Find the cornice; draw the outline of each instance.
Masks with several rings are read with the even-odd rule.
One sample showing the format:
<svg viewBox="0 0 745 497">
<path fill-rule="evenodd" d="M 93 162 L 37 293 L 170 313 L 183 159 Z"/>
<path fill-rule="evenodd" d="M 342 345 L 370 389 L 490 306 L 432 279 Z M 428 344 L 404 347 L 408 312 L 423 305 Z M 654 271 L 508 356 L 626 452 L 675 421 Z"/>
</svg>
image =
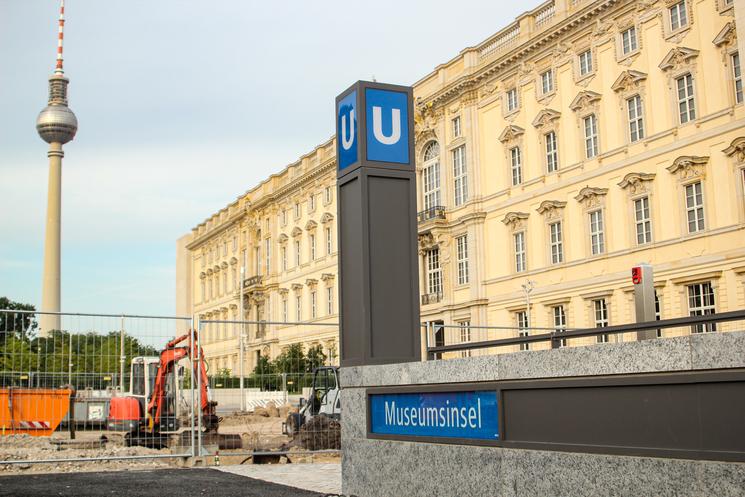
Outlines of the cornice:
<svg viewBox="0 0 745 497">
<path fill-rule="evenodd" d="M 586 25 L 588 21 L 621 1 L 622 0 L 604 0 L 593 2 L 534 37 L 529 39 L 492 60 L 483 62 L 472 73 L 463 75 L 427 97 L 417 97 L 418 105 L 429 104 L 439 107 L 446 104 L 455 97 L 472 90 L 489 78 L 508 71 L 514 70 L 515 61 L 543 47 L 568 31 L 579 25 Z M 415 87 L 433 77 L 441 67 L 447 67 L 440 65 L 436 70 L 415 83 Z M 497 33 L 478 46 L 484 46 L 497 37 Z M 451 62 L 456 62 L 457 58 Z M 462 53 L 459 58 L 463 57 Z"/>
</svg>

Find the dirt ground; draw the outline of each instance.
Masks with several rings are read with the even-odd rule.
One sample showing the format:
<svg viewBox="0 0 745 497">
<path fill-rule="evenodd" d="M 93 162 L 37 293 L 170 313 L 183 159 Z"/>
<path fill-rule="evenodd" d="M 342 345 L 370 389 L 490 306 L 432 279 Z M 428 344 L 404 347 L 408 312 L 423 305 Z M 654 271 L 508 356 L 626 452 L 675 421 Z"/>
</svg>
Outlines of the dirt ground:
<svg viewBox="0 0 745 497">
<path fill-rule="evenodd" d="M 272 452 L 282 448 L 290 452 L 287 457 L 278 457 L 265 462 L 281 463 L 339 462 L 338 454 L 323 453 L 310 455 L 291 438 L 282 434 L 282 424 L 286 419 L 286 410 L 270 410 L 270 415 L 235 413 L 222 417 L 219 433 L 241 435 L 243 449 L 220 451 L 220 464 L 249 464 L 253 461 L 249 456 L 253 450 Z M 125 447 L 122 432 L 90 431 L 77 431 L 76 441 L 96 441 L 104 434 L 108 440 L 105 447 L 89 448 L 65 448 L 61 450 L 52 442 L 70 440 L 67 432 L 58 432 L 49 437 L 34 437 L 27 435 L 12 435 L 0 436 L 0 461 L 15 461 L 84 458 L 98 458 L 132 456 L 169 455 L 173 453 L 171 449 L 154 449 L 143 447 Z M 182 466 L 185 462 L 180 458 L 161 459 L 109 460 L 85 462 L 54 462 L 39 464 L 0 464 L 0 475 L 32 473 L 110 471 L 154 469 L 172 466 Z M 217 463 L 214 457 L 207 457 L 202 464 L 211 466 Z M 189 449 L 175 448 L 176 453 L 188 452 Z"/>
</svg>

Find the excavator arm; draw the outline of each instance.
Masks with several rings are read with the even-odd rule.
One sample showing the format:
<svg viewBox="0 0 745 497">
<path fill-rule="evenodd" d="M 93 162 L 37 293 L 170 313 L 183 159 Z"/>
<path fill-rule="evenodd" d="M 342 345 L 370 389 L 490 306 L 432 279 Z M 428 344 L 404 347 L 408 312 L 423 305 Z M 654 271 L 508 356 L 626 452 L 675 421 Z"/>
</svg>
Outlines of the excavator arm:
<svg viewBox="0 0 745 497">
<path fill-rule="evenodd" d="M 201 400 L 200 411 L 207 430 L 216 427 L 217 419 L 215 412 L 215 403 L 210 401 L 209 397 L 208 380 L 203 354 L 197 343 L 197 332 L 193 330 L 168 342 L 160 354 L 160 362 L 152 393 L 147 406 L 147 413 L 151 418 L 153 427 L 158 426 L 164 413 L 166 402 L 166 384 L 168 375 L 172 373 L 175 366 L 180 360 L 186 357 L 190 359 L 193 373 L 192 378 L 196 379 L 198 375 L 201 379 Z"/>
</svg>

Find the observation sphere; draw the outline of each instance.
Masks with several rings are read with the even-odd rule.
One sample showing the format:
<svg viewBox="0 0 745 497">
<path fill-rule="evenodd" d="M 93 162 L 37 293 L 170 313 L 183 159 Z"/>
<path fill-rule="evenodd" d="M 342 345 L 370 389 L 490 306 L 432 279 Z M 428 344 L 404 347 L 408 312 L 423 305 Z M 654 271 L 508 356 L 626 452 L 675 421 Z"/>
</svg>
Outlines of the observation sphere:
<svg viewBox="0 0 745 497">
<path fill-rule="evenodd" d="M 62 105 L 49 105 L 42 110 L 39 115 L 36 122 L 36 128 L 38 133 L 43 140 L 48 143 L 59 143 L 63 144 L 67 143 L 73 139 L 76 133 L 78 126 L 78 122 L 76 117 L 72 111 L 66 106 Z"/>
</svg>

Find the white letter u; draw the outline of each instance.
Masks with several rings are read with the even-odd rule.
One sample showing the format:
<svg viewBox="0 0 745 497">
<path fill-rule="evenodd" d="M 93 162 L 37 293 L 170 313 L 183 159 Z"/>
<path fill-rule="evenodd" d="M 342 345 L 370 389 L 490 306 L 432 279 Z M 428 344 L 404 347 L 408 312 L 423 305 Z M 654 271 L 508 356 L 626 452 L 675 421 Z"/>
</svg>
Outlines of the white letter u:
<svg viewBox="0 0 745 497">
<path fill-rule="evenodd" d="M 354 108 L 350 112 L 350 127 L 349 138 L 347 135 L 346 114 L 341 117 L 341 122 L 342 146 L 344 150 L 349 150 L 354 142 L 354 132 L 355 134 L 354 125 Z"/>
<path fill-rule="evenodd" d="M 392 130 L 390 136 L 384 136 L 382 129 L 382 111 L 381 107 L 373 106 L 373 129 L 376 140 L 385 145 L 392 145 L 396 143 L 400 140 L 401 134 L 400 109 L 393 108 L 391 111 L 392 115 Z"/>
</svg>

